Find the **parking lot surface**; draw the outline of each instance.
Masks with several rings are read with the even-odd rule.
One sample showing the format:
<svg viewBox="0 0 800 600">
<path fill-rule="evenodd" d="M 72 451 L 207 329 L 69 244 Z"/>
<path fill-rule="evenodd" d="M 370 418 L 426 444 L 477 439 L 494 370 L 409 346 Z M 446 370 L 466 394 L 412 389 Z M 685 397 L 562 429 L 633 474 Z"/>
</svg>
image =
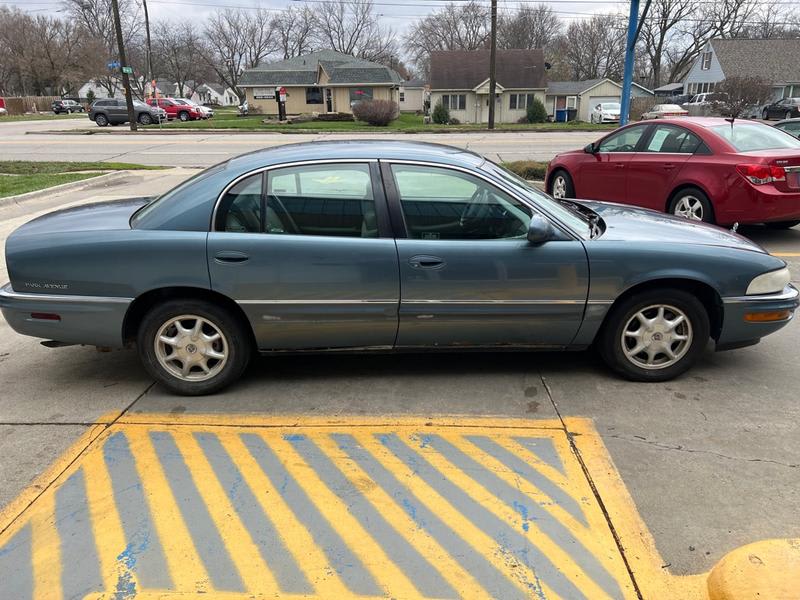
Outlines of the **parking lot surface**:
<svg viewBox="0 0 800 600">
<path fill-rule="evenodd" d="M 589 418 L 608 457 L 586 477 L 617 470 L 635 510 L 623 513 L 622 523 L 637 523 L 637 512 L 651 534 L 658 554 L 634 551 L 630 560 L 644 555 L 653 582 L 662 571 L 696 582 L 730 551 L 761 539 L 800 537 L 800 445 L 800 409 L 797 402 L 800 379 L 796 351 L 797 321 L 755 347 L 724 353 L 707 353 L 691 372 L 676 381 L 660 384 L 633 384 L 609 375 L 592 353 L 490 354 L 277 357 L 256 360 L 243 381 L 221 395 L 194 399 L 172 397 L 149 381 L 132 350 L 100 353 L 91 348 L 48 349 L 17 335 L 0 319 L 0 495 L 0 505 L 11 505 L 4 515 L 1 546 L 31 517 L 55 514 L 58 494 L 67 499 L 81 476 L 62 486 L 92 461 L 64 464 L 48 479 L 36 479 L 63 456 L 77 457 L 72 444 L 89 436 L 86 458 L 107 464 L 104 453 L 112 436 L 127 440 L 137 461 L 136 448 L 152 445 L 152 433 L 182 434 L 194 448 L 185 465 L 191 471 L 205 454 L 196 434 L 218 434 L 206 429 L 174 431 L 171 425 L 215 423 L 214 418 L 276 418 L 285 426 L 296 424 L 289 415 L 330 419 L 400 417 L 414 419 L 417 428 L 444 415 L 524 419 L 530 428 L 539 430 L 538 420 L 569 423 L 573 417 Z M 0 208 L 0 243 L 18 225 L 53 208 L 127 196 L 148 195 L 164 191 L 191 174 L 190 170 L 135 173 L 110 185 Z M 741 231 L 790 263 L 795 283 L 800 279 L 800 230 L 773 232 L 756 227 Z M 283 468 L 296 470 L 305 461 L 292 441 L 280 436 L 298 432 L 258 433 L 282 448 Z M 333 440 L 308 429 L 299 432 L 322 446 L 330 460 L 348 470 Z M 481 506 L 493 513 L 505 504 L 506 526 L 521 532 L 520 513 L 499 498 Z M 618 559 L 600 558 L 625 597 L 634 579 L 625 580 L 614 565 L 623 555 L 616 549 Z M 555 444 L 567 472 L 576 465 L 562 453 L 568 429 L 563 427 Z M 570 494 L 579 499 L 587 521 L 597 508 L 588 494 Z M 403 443 L 418 453 L 439 451 L 407 438 Z M 51 547 L 61 548 L 57 529 L 51 520 Z M 451 471 L 437 470 L 442 477 L 464 476 L 464 467 Z M 319 478 L 334 506 L 337 501 L 334 489 Z M 663 595 L 642 588 L 643 598 L 684 597 Z M 513 469 L 494 474 L 509 484 Z M 70 512 L 69 527 L 79 527 L 76 513 Z M 313 475 L 309 465 L 297 477 Z M 198 485 L 196 499 L 209 491 Z M 359 488 L 359 497 L 369 499 L 365 488 Z M 457 444 L 473 444 L 457 435 Z M 230 439 L 220 433 L 223 448 Z M 378 482 L 369 475 L 366 487 Z M 161 415 L 159 424 L 147 415 Z M 333 512 L 326 518 L 340 524 Z M 7 278 L 3 262 L 0 277 Z M 43 504 L 29 503 L 38 496 Z"/>
</svg>

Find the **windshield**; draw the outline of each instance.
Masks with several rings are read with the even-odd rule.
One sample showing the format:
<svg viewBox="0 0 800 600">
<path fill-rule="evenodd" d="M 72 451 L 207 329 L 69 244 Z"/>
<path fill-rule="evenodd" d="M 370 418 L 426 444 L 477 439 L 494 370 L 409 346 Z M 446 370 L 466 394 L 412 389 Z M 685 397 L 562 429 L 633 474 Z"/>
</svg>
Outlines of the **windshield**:
<svg viewBox="0 0 800 600">
<path fill-rule="evenodd" d="M 719 125 L 709 128 L 715 133 L 731 144 L 737 151 L 742 152 L 776 149 L 800 149 L 800 140 L 772 127 L 764 125 L 744 122 L 735 122 L 731 124 Z"/>
<path fill-rule="evenodd" d="M 604 110 L 619 110 L 620 108 L 620 104 L 618 103 L 605 103 L 601 104 L 601 109 Z"/>
<path fill-rule="evenodd" d="M 575 233 L 584 238 L 588 236 L 589 225 L 587 221 L 581 214 L 566 207 L 543 192 L 537 189 L 524 179 L 502 166 L 487 159 L 481 166 L 481 168 L 502 180 L 520 194 L 548 213 Z"/>
</svg>

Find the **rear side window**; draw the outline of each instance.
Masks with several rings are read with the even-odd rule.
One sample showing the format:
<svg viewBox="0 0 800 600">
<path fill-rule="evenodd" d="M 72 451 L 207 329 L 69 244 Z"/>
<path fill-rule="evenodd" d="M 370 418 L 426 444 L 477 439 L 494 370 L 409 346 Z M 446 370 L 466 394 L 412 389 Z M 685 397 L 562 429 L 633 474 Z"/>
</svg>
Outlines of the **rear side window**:
<svg viewBox="0 0 800 600">
<path fill-rule="evenodd" d="M 736 123 L 711 127 L 710 129 L 729 143 L 739 152 L 745 152 L 774 149 L 800 149 L 800 141 L 772 127 L 758 124 Z"/>
<path fill-rule="evenodd" d="M 218 209 L 217 229 L 237 233 L 259 233 L 264 230 L 262 193 L 263 187 L 263 176 L 259 173 L 242 180 L 229 189 L 223 198 Z"/>
<path fill-rule="evenodd" d="M 702 143 L 701 139 L 686 129 L 680 127 L 669 125 L 657 125 L 654 130 L 644 150 L 646 152 L 671 153 L 693 153 L 698 150 Z"/>
</svg>

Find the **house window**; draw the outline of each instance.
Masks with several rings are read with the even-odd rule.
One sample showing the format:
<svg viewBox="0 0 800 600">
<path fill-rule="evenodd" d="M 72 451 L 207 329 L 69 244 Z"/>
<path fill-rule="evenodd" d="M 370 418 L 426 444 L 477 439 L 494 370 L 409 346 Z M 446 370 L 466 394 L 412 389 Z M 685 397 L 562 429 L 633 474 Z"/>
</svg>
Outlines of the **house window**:
<svg viewBox="0 0 800 600">
<path fill-rule="evenodd" d="M 442 103 L 444 107 L 450 110 L 466 110 L 466 94 L 452 94 L 448 95 L 446 94 L 442 96 Z"/>
<path fill-rule="evenodd" d="M 701 63 L 701 70 L 709 70 L 711 65 L 712 53 L 710 52 L 706 52 L 702 54 Z"/>
<path fill-rule="evenodd" d="M 509 109 L 517 109 L 524 110 L 533 103 L 534 98 L 534 94 L 517 94 L 513 93 L 509 95 Z"/>
<path fill-rule="evenodd" d="M 349 92 L 350 98 L 350 105 L 351 107 L 355 104 L 362 101 L 371 101 L 373 98 L 373 88 L 350 88 Z"/>
<path fill-rule="evenodd" d="M 307 87 L 306 90 L 306 104 L 323 104 L 323 97 L 321 88 L 317 87 Z"/>
<path fill-rule="evenodd" d="M 576 108 L 577 104 L 577 96 L 568 96 L 566 99 L 566 108 L 570 109 L 571 108 Z"/>
<path fill-rule="evenodd" d="M 404 91 L 400 91 L 399 94 L 399 100 L 400 102 L 404 102 L 405 100 L 405 95 Z"/>
</svg>

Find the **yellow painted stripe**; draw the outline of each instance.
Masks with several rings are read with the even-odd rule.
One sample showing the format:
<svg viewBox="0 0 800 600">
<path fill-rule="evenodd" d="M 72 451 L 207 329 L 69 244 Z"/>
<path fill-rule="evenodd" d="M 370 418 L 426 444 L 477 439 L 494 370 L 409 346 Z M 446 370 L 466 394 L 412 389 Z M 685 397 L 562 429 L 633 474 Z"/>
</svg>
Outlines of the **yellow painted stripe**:
<svg viewBox="0 0 800 600">
<path fill-rule="evenodd" d="M 585 574 L 569 553 L 553 540 L 538 526 L 537 521 L 532 519 L 528 521 L 529 529 L 526 533 L 521 529 L 521 516 L 496 496 L 473 479 L 466 473 L 450 462 L 430 446 L 415 447 L 411 436 L 401 438 L 405 443 L 410 445 L 426 459 L 435 468 L 485 509 L 529 539 L 559 570 L 590 598 L 608 598 L 607 594 Z M 440 436 L 453 443 L 455 438 L 440 432 Z M 475 458 L 474 452 L 470 454 Z"/>
<path fill-rule="evenodd" d="M 511 560 L 498 559 L 502 554 L 502 550 L 494 539 L 487 535 L 425 482 L 392 453 L 378 442 L 373 436 L 374 431 L 365 432 L 351 429 L 350 433 L 356 441 L 386 468 L 453 531 L 457 533 L 476 553 L 482 556 L 510 581 L 526 593 L 531 592 L 528 583 L 534 578 L 529 570 Z M 543 585 L 546 598 L 558 598 L 550 588 Z"/>
<path fill-rule="evenodd" d="M 62 563 L 61 565 L 60 539 L 55 522 L 55 493 L 49 493 L 41 496 L 37 502 L 37 506 L 31 516 L 32 534 L 32 561 L 34 581 L 34 597 L 38 600 L 61 600 L 62 596 L 61 581 Z"/>
<path fill-rule="evenodd" d="M 290 553 L 308 578 L 321 598 L 346 598 L 350 593 L 328 561 L 322 551 L 308 531 L 299 521 L 278 490 L 264 473 L 239 437 L 239 431 L 226 430 L 216 432 L 224 447 L 231 455 L 236 457 L 236 463 L 245 481 L 258 500 L 267 516 L 271 518 Z"/>
<path fill-rule="evenodd" d="M 800 253 L 792 252 L 783 252 L 781 253 L 772 253 L 773 256 L 780 257 L 800 257 Z"/>
<path fill-rule="evenodd" d="M 171 432 L 213 521 L 225 545 L 226 549 L 241 577 L 246 590 L 277 594 L 279 590 L 278 584 L 270 568 L 264 561 L 257 546 L 254 542 L 249 531 L 243 524 L 198 443 L 189 431 L 173 430 Z"/>
<path fill-rule="evenodd" d="M 172 580 L 178 592 L 209 591 L 209 577 L 196 550 L 184 520 L 172 492 L 154 448 L 148 436 L 148 428 L 125 427 L 124 431 L 127 436 L 148 503 L 150 514 L 162 545 Z"/>
<path fill-rule="evenodd" d="M 135 572 L 129 569 L 126 563 L 118 558 L 127 546 L 124 531 L 115 501 L 111 479 L 107 470 L 100 447 L 86 455 L 82 462 L 85 478 L 88 506 L 92 524 L 92 529 L 97 549 L 102 579 L 106 590 L 115 590 L 120 577 L 126 577 L 133 585 L 134 589 L 141 589 Z"/>
<path fill-rule="evenodd" d="M 478 598 L 487 596 L 486 591 L 469 572 L 461 567 L 438 542 L 418 526 L 403 509 L 397 506 L 395 500 L 378 485 L 364 485 L 371 480 L 369 475 L 339 449 L 336 443 L 327 435 L 311 438 L 357 489 L 361 491 L 365 497 L 397 532 L 402 536 L 421 554 L 423 558 L 437 570 L 447 582 L 465 598 Z"/>
<path fill-rule="evenodd" d="M 394 597 L 405 598 L 417 597 L 419 593 L 411 581 L 385 553 L 381 547 L 349 512 L 348 508 L 324 483 L 315 472 L 294 449 L 291 444 L 278 435 L 261 436 L 282 460 L 287 470 L 308 495 L 311 501 L 347 545 L 361 560 L 376 581 Z"/>
</svg>

